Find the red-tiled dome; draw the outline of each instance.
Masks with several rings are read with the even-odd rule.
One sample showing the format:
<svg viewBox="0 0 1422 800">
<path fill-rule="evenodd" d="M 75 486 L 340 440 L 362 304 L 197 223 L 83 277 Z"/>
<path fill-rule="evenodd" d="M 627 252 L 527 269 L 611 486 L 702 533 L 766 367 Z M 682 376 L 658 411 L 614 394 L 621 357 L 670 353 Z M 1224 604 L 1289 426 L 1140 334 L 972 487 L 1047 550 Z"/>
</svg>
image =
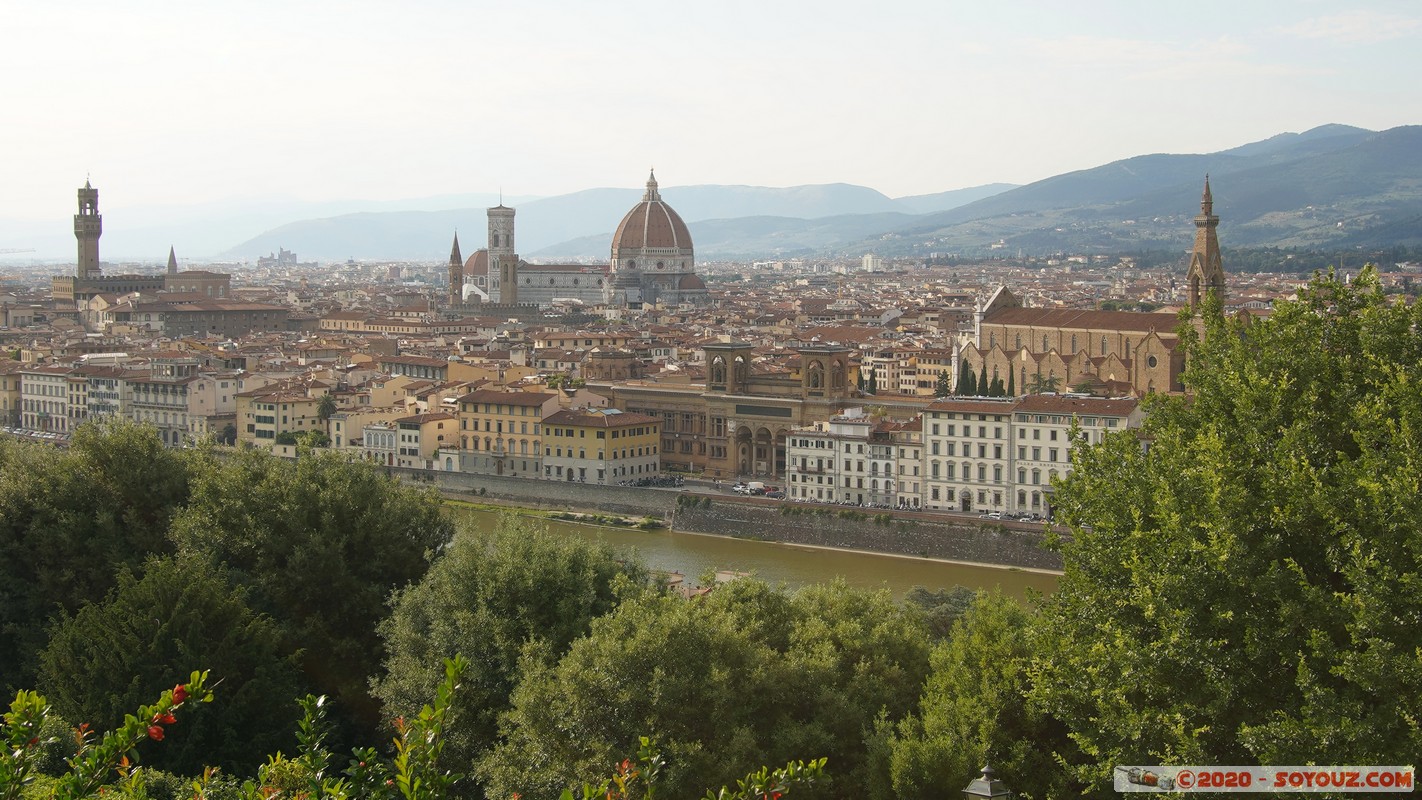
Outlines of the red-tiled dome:
<svg viewBox="0 0 1422 800">
<path fill-rule="evenodd" d="M 694 274 L 686 274 L 680 280 L 677 288 L 680 290 L 705 290 L 706 286 L 703 280 L 698 276 Z"/>
<path fill-rule="evenodd" d="M 464 268 L 464 273 L 467 278 L 476 275 L 487 275 L 488 271 L 488 251 L 485 249 L 480 249 L 473 254 L 465 261 Z"/>
<path fill-rule="evenodd" d="M 648 181 L 647 190 L 642 200 L 628 212 L 616 230 L 613 242 L 613 251 L 652 248 L 691 249 L 692 243 L 688 228 L 678 214 L 660 198 L 654 174 Z"/>
</svg>

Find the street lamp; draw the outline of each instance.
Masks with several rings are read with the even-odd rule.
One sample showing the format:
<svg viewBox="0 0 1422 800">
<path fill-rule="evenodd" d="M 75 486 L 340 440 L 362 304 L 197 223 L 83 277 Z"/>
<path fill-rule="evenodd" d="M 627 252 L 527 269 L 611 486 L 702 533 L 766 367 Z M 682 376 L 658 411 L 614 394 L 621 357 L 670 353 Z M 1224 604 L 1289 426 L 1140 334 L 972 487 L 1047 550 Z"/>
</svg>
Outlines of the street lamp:
<svg viewBox="0 0 1422 800">
<path fill-rule="evenodd" d="M 1011 798 L 1011 793 L 1002 782 L 994 778 L 994 772 L 990 766 L 984 766 L 981 771 L 981 776 L 970 782 L 962 791 L 963 800 L 973 800 L 993 798 Z"/>
</svg>

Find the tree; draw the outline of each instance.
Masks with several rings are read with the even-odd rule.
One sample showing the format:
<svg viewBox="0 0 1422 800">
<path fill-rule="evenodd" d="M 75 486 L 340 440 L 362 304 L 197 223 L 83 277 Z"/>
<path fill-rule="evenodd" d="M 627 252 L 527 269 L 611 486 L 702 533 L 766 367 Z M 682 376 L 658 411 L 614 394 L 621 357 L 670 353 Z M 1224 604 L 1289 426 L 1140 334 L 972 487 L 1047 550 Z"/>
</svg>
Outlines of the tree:
<svg viewBox="0 0 1422 800">
<path fill-rule="evenodd" d="M 723 585 L 700 603 L 648 592 L 624 601 L 612 614 L 594 621 L 589 635 L 574 642 L 566 655 L 550 667 L 544 659 L 529 659 L 503 727 L 507 740 L 481 763 L 490 796 L 528 795 L 549 796 L 636 748 L 639 735 L 651 736 L 666 753 L 665 795 L 682 798 L 741 777 L 744 763 L 781 762 L 797 751 L 810 758 L 828 757 L 836 775 L 836 795 L 853 796 L 865 792 L 871 769 L 867 739 L 879 714 L 891 722 L 910 712 L 927 669 L 926 635 L 917 618 L 882 593 L 857 592 L 838 585 L 800 593 L 792 597 L 751 579 Z"/>
<path fill-rule="evenodd" d="M 1006 392 L 1006 396 L 1011 397 L 1016 397 L 1017 395 L 1015 379 L 1015 370 L 1009 367 L 1008 372 L 1008 379 Z"/>
<path fill-rule="evenodd" d="M 1027 388 L 1028 393 L 1034 394 L 1053 393 L 1059 390 L 1061 379 L 1053 373 L 1045 377 L 1039 372 L 1037 372 Z"/>
<path fill-rule="evenodd" d="M 1064 745 L 1064 733 L 1056 722 L 1028 706 L 1028 669 L 1033 651 L 1029 634 L 1032 617 L 1016 600 L 999 594 L 979 593 L 952 627 L 951 635 L 933 649 L 931 667 L 919 704 L 919 713 L 902 721 L 888 738 L 889 772 L 893 797 L 903 800 L 927 800 L 956 795 L 988 762 L 1009 780 L 1018 797 L 1068 797 L 1067 781 L 1051 758 L 1051 745 Z"/>
<path fill-rule="evenodd" d="M 77 611 L 83 604 L 103 600 L 121 568 L 137 569 L 149 555 L 172 552 L 165 535 L 170 519 L 189 493 L 189 459 L 184 453 L 165 448 L 153 429 L 117 422 L 106 426 L 85 424 L 75 430 L 69 451 L 8 440 L 0 441 L 0 684 L 7 692 L 34 685 L 37 652 L 45 646 L 47 621 L 59 610 Z"/>
<path fill-rule="evenodd" d="M 63 718 L 90 722 L 103 728 L 118 725 L 129 710 L 161 691 L 170 676 L 205 668 L 224 690 L 213 704 L 196 709 L 190 722 L 170 732 L 169 741 L 144 761 L 179 774 L 198 775 L 207 764 L 234 774 L 246 773 L 268 753 L 290 745 L 289 728 L 296 718 L 294 700 L 301 692 L 294 657 L 284 652 L 277 624 L 249 609 L 241 592 L 233 593 L 220 570 L 197 558 L 167 558 L 150 560 L 141 579 L 125 571 L 108 599 L 58 620 L 40 660 L 39 686 Z"/>
<path fill-rule="evenodd" d="M 958 364 L 958 381 L 956 387 L 956 394 L 965 395 L 973 395 L 978 393 L 973 390 L 977 382 L 973 377 L 973 369 L 966 358 Z"/>
<path fill-rule="evenodd" d="M 1074 541 L 1063 546 L 1066 569 L 1059 591 L 1046 603 L 1034 689 L 1036 699 L 1069 726 L 1082 751 L 1077 775 L 1087 781 L 1109 781 L 1110 764 L 1146 763 L 1409 763 L 1422 748 L 1422 677 L 1415 654 L 1422 650 L 1422 532 L 1422 392 L 1422 308 L 1386 301 L 1370 268 L 1348 286 L 1331 274 L 1317 277 L 1296 302 L 1280 303 L 1271 317 L 1248 323 L 1223 318 L 1217 297 L 1203 304 L 1204 339 L 1189 325 L 1181 330 L 1190 398 L 1152 398 L 1142 433 L 1108 436 L 1099 446 L 1072 448 L 1073 470 L 1056 491 L 1057 515 L 1074 529 Z"/>
<path fill-rule="evenodd" d="M 990 389 L 986 361 L 985 357 L 977 378 L 975 395 L 986 395 Z"/>
<path fill-rule="evenodd" d="M 975 590 L 967 587 L 957 586 L 930 591 L 924 586 L 916 585 L 906 593 L 904 600 L 907 605 L 920 611 L 929 630 L 936 639 L 945 639 L 951 632 L 954 624 L 971 606 L 977 594 Z"/>
<path fill-rule="evenodd" d="M 191 501 L 173 521 L 172 536 L 181 549 L 229 566 L 233 580 L 250 588 L 253 607 L 274 617 L 281 626 L 288 651 L 301 650 L 301 665 L 314 689 L 339 701 L 336 712 L 353 715 L 369 730 L 377 723 L 378 705 L 368 693 L 367 681 L 377 670 L 383 653 L 375 625 L 385 616 L 389 593 L 423 577 L 433 556 L 449 544 L 453 529 L 435 493 L 406 486 L 364 464 L 348 462 L 335 453 L 315 453 L 292 462 L 258 451 L 242 451 L 221 459 L 209 459 L 194 476 Z"/>
<path fill-rule="evenodd" d="M 325 393 L 320 399 L 317 406 L 318 418 L 323 424 L 328 421 L 331 417 L 338 409 L 334 396 L 329 393 Z"/>
<path fill-rule="evenodd" d="M 1002 397 L 1006 396 L 1006 390 L 1000 377 L 994 377 L 990 384 L 987 394 L 992 397 Z"/>
<path fill-rule="evenodd" d="M 951 393 L 951 389 L 949 385 L 949 380 L 947 371 L 939 372 L 935 387 L 935 397 L 948 397 Z"/>
<path fill-rule="evenodd" d="M 498 715 L 506 709 L 518 675 L 520 653 L 532 642 L 532 652 L 557 660 L 576 638 L 586 633 L 592 621 L 616 606 L 615 587 L 622 578 L 634 585 L 646 583 L 647 573 L 635 559 L 629 560 L 603 545 L 548 533 L 509 516 L 489 533 L 462 528 L 446 553 L 420 582 L 395 594 L 392 613 L 378 628 L 386 647 L 385 674 L 375 681 L 375 692 L 384 702 L 387 716 L 410 716 L 430 701 L 442 659 L 461 653 L 470 660 L 463 690 L 453 703 L 447 733 L 446 768 L 471 773 L 474 761 L 496 744 Z"/>
<path fill-rule="evenodd" d="M 975 396 L 977 393 L 977 385 L 975 377 L 968 362 L 963 361 L 957 394 L 964 396 Z"/>
</svg>

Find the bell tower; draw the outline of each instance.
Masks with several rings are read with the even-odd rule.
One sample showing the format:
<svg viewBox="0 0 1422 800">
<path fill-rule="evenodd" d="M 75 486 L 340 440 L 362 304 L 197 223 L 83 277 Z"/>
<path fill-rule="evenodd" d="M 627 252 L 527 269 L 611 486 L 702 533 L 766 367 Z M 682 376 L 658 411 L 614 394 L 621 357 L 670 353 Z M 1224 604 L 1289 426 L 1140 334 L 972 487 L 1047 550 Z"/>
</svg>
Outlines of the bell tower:
<svg viewBox="0 0 1422 800">
<path fill-rule="evenodd" d="M 449 308 L 455 308 L 463 303 L 464 270 L 463 272 L 464 263 L 459 244 L 457 231 L 454 235 L 451 255 L 448 267 L 449 278 L 448 297 Z"/>
<path fill-rule="evenodd" d="M 1213 290 L 1223 301 L 1225 290 L 1225 278 L 1217 235 L 1218 217 L 1213 214 L 1211 188 L 1206 175 L 1200 213 L 1194 220 L 1197 229 L 1187 276 L 1190 306 L 1198 315 L 1200 302 Z"/>
<path fill-rule="evenodd" d="M 76 270 L 76 277 L 82 280 L 100 277 L 98 241 L 102 233 L 102 217 L 98 211 L 98 191 L 91 186 L 87 178 L 85 186 L 78 190 L 78 212 L 74 217 L 74 230 L 78 248 Z"/>
<path fill-rule="evenodd" d="M 517 268 L 518 257 L 514 241 L 515 223 L 515 209 L 500 205 L 488 209 L 488 279 L 490 283 L 490 294 L 497 302 L 505 304 L 517 304 L 518 281 Z"/>
</svg>

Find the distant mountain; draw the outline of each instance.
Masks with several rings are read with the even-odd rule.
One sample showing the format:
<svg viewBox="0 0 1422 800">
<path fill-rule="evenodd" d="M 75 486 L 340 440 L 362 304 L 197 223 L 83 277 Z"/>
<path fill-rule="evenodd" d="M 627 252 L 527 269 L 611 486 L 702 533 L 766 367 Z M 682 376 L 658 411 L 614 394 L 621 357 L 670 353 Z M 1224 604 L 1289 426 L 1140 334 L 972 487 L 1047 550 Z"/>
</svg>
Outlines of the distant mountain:
<svg viewBox="0 0 1422 800">
<path fill-rule="evenodd" d="M 1376 132 L 1344 125 L 1326 125 L 1299 133 L 1286 133 L 1214 153 L 1142 155 L 1016 187 L 996 184 L 893 199 L 871 188 L 839 183 L 782 188 L 705 185 L 662 188 L 663 195 L 690 225 L 699 256 L 708 259 L 875 253 L 886 256 L 995 252 L 1120 252 L 1188 248 L 1204 174 L 1211 176 L 1224 246 L 1382 247 L 1422 240 L 1422 127 L 1411 126 Z M 458 228 L 465 253 L 484 246 L 485 208 L 498 200 L 488 195 L 452 195 L 412 201 L 318 205 L 274 202 L 262 208 L 173 210 L 160 225 L 150 215 L 112 215 L 106 221 L 105 256 L 150 253 L 159 264 L 169 242 L 177 244 L 180 258 L 215 253 L 222 248 L 203 247 L 215 230 L 235 231 L 264 223 L 266 230 L 227 250 L 227 256 L 253 258 L 287 247 L 304 260 L 385 259 L 441 260 L 447 256 L 451 234 Z M 640 188 L 601 188 L 534 200 L 509 200 L 517 209 L 517 246 L 526 257 L 545 260 L 606 257 L 613 229 L 643 193 Z M 0 248 L 51 246 L 73 251 L 66 217 L 21 242 L 0 237 Z M 272 227 L 274 220 L 317 208 L 330 212 Z"/>
<path fill-rule="evenodd" d="M 460 242 L 467 252 L 483 246 L 485 208 L 464 208 L 445 211 L 364 213 L 295 222 L 271 230 L 231 248 L 229 255 L 252 258 L 285 247 L 305 258 L 432 259 L 446 257 L 452 230 L 470 231 Z M 708 185 L 661 188 L 663 196 L 689 224 L 703 221 L 748 218 L 785 218 L 784 235 L 817 227 L 800 225 L 806 221 L 867 216 L 864 222 L 844 223 L 846 235 L 865 236 L 865 226 L 892 225 L 905 221 L 915 207 L 952 205 L 954 192 L 896 200 L 868 187 L 839 183 L 781 188 Z M 531 257 L 606 257 L 613 229 L 643 195 L 643 189 L 598 188 L 529 202 L 517 208 L 516 242 L 520 252 Z M 993 191 L 988 187 L 961 190 L 963 203 Z M 806 247 L 821 247 L 823 235 L 808 235 Z M 746 223 L 752 231 L 763 223 Z"/>
<path fill-rule="evenodd" d="M 926 214 L 950 210 L 984 198 L 993 196 L 1017 187 L 1017 184 L 993 183 L 980 186 L 948 191 L 932 194 L 918 195 L 895 198 L 895 203 L 900 206 L 899 211 L 917 214 Z"/>
<path fill-rule="evenodd" d="M 914 215 L 895 212 L 843 215 L 810 219 L 770 216 L 740 217 L 729 219 L 704 220 L 688 224 L 699 260 L 736 260 L 811 256 L 830 251 L 914 219 Z M 530 259 L 548 262 L 566 259 L 607 258 L 613 233 L 607 232 L 562 242 L 529 255 Z"/>
<path fill-rule="evenodd" d="M 1332 124 L 1300 134 L 1287 135 L 1208 155 L 1147 155 L 1050 178 L 948 211 L 922 217 L 858 245 L 890 256 L 932 252 L 987 253 L 996 242 L 1010 252 L 1122 252 L 1151 249 L 1183 249 L 1189 247 L 1204 174 L 1210 174 L 1222 241 L 1228 246 L 1268 245 L 1330 248 L 1347 242 L 1383 246 L 1410 240 L 1416 225 L 1405 222 L 1422 213 L 1422 127 L 1408 126 L 1377 133 Z"/>
</svg>

